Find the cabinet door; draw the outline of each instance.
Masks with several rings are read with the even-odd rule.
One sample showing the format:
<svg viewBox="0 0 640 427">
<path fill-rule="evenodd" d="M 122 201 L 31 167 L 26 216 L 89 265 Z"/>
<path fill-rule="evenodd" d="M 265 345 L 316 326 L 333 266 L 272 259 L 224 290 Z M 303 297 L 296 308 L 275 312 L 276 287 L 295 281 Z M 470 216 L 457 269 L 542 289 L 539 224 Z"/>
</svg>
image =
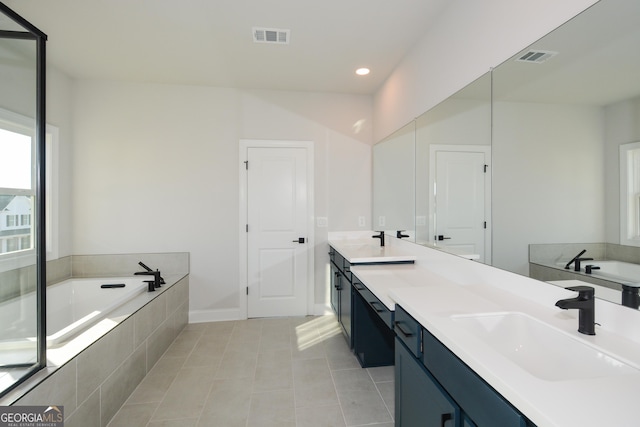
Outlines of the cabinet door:
<svg viewBox="0 0 640 427">
<path fill-rule="evenodd" d="M 352 344 L 351 336 L 352 326 L 352 286 L 344 275 L 341 279 L 342 287 L 340 294 L 340 312 L 339 319 L 348 342 L 351 348 Z"/>
<path fill-rule="evenodd" d="M 477 427 L 468 417 L 466 414 L 463 414 L 463 427 Z"/>
<path fill-rule="evenodd" d="M 338 318 L 339 316 L 339 308 L 340 310 L 339 301 L 339 297 L 340 293 L 339 291 L 341 283 L 341 275 L 336 266 L 332 263 L 329 265 L 331 266 L 330 273 L 331 271 L 330 286 L 331 305 Z"/>
<path fill-rule="evenodd" d="M 456 427 L 460 418 L 460 409 L 449 397 L 446 393 L 435 381 L 416 357 L 411 354 L 400 340 L 396 338 L 395 347 L 395 426 L 400 427 Z"/>
</svg>

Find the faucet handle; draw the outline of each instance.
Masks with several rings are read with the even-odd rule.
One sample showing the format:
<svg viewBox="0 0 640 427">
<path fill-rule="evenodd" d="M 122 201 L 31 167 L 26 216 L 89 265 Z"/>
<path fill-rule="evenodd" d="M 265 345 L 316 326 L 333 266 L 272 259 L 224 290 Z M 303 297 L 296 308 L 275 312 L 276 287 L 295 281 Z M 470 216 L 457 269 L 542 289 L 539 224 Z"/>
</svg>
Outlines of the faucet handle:
<svg viewBox="0 0 640 427">
<path fill-rule="evenodd" d="M 591 299 L 594 297 L 595 293 L 595 289 L 592 287 L 584 285 L 580 285 L 576 286 L 568 287 L 565 289 L 573 291 L 578 292 L 578 298 L 581 299 L 588 300 L 586 299 Z"/>
</svg>

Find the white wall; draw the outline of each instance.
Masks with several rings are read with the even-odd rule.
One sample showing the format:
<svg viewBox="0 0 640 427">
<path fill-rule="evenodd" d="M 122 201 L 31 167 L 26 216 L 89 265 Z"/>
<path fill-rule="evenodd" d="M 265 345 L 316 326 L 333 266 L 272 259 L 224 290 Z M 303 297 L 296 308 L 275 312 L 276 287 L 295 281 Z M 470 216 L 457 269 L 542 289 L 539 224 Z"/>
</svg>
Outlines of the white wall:
<svg viewBox="0 0 640 427">
<path fill-rule="evenodd" d="M 244 91 L 223 88 L 85 81 L 79 81 L 74 88 L 73 176 L 72 180 L 73 252 L 78 254 L 184 251 L 191 252 L 191 311 L 198 311 L 200 319 L 234 315 L 239 303 L 239 170 L 244 159 L 238 159 L 238 141 L 243 138 L 313 140 L 315 148 L 315 215 L 328 217 L 330 228 L 316 229 L 316 304 L 325 304 L 327 251 L 326 230 L 348 230 L 356 228 L 358 216 L 371 217 L 371 97 L 361 96 L 265 91 Z M 365 126 L 352 127 L 362 119 Z"/>
<path fill-rule="evenodd" d="M 499 0 L 471 2 L 463 0 L 452 0 L 433 26 L 403 60 L 374 96 L 374 141 L 379 141 L 496 66 L 594 3 L 594 0 L 539 0 L 534 2 L 522 0 Z"/>
<path fill-rule="evenodd" d="M 528 274 L 528 245 L 535 243 L 587 243 L 604 241 L 604 147 L 602 138 L 604 125 L 602 108 L 597 107 L 528 103 L 498 102 L 494 104 L 494 124 L 492 146 L 493 166 L 492 189 L 493 243 L 493 266 L 522 274 Z"/>
<path fill-rule="evenodd" d="M 53 244 L 57 246 L 57 253 L 59 257 L 67 256 L 72 254 L 72 230 L 73 226 L 71 204 L 72 166 L 71 162 L 72 154 L 72 135 L 73 131 L 72 112 L 72 93 L 73 81 L 65 74 L 53 67 L 48 66 L 47 74 L 46 122 L 55 126 L 59 129 L 57 156 L 57 170 L 53 177 L 59 181 L 53 185 L 54 193 L 46 196 L 52 198 L 57 210 L 57 215 L 54 219 L 58 235 Z"/>
</svg>

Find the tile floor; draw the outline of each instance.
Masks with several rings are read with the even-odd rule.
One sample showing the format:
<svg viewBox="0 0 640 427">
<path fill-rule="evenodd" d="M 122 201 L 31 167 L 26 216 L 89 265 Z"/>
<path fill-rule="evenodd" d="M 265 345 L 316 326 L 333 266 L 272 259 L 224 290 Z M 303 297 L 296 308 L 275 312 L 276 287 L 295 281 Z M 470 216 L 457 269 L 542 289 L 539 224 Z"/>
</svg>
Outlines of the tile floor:
<svg viewBox="0 0 640 427">
<path fill-rule="evenodd" d="M 321 427 L 370 425 L 380 427 L 393 427 L 394 401 L 394 375 L 392 367 L 362 369 L 349 348 L 333 315 L 316 317 L 268 319 L 192 324 L 186 327 L 109 423 L 109 427 L 132 426 L 162 427 L 218 426 L 222 427 L 247 426 L 317 426 Z"/>
</svg>

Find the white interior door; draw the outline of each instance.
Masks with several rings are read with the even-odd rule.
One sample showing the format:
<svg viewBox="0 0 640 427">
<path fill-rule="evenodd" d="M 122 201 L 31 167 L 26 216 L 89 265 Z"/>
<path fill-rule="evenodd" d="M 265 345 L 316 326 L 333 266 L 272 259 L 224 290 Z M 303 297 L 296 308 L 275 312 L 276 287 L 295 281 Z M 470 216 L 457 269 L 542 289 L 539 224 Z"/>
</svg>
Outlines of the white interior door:
<svg viewBox="0 0 640 427">
<path fill-rule="evenodd" d="M 248 317 L 294 316 L 307 314 L 308 271 L 308 230 L 307 153 L 305 148 L 274 148 L 248 147 L 247 189 L 247 217 L 248 221 L 247 234 L 247 276 L 248 288 L 247 303 Z"/>
<path fill-rule="evenodd" d="M 487 262 L 486 243 L 487 235 L 486 196 L 487 170 L 488 160 L 484 151 L 452 151 L 436 150 L 435 155 L 435 183 L 434 187 L 435 197 L 435 232 L 434 239 L 439 246 L 454 248 L 456 253 L 477 254 L 481 262 Z"/>
</svg>

